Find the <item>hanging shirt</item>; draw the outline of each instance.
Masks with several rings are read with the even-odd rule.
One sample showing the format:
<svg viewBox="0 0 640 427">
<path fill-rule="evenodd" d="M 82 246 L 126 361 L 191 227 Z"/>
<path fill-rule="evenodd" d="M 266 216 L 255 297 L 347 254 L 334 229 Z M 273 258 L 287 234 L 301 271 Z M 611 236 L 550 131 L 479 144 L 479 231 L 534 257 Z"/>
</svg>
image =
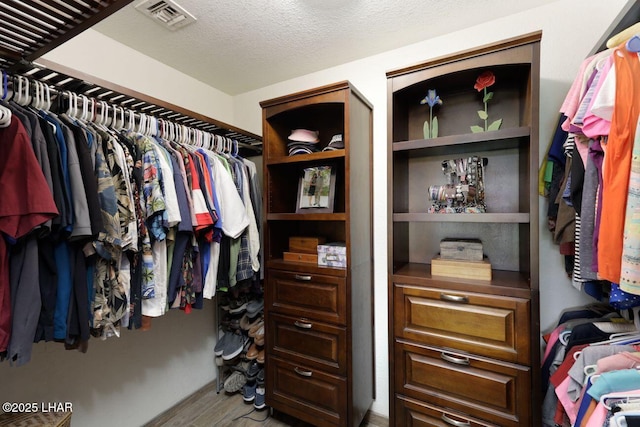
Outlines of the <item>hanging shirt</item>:
<svg viewBox="0 0 640 427">
<path fill-rule="evenodd" d="M 3 190 L 0 202 L 0 257 L 0 353 L 5 352 L 9 343 L 10 331 L 10 322 L 9 269 L 6 239 L 17 239 L 25 235 L 35 227 L 54 217 L 58 214 L 54 201 L 46 180 L 36 158 L 24 127 L 17 118 L 12 117 L 10 125 L 5 128 L 0 128 L 0 186 Z"/>
<path fill-rule="evenodd" d="M 638 117 L 640 110 L 640 62 L 636 53 L 629 52 L 626 48 L 621 47 L 614 50 L 613 56 L 615 61 L 616 79 L 616 100 L 612 118 L 611 129 L 605 153 L 603 171 L 603 218 L 607 219 L 601 222 L 598 253 L 598 269 L 601 278 L 616 283 L 620 282 L 621 263 L 623 240 L 623 234 L 631 160 L 632 149 Z"/>
</svg>

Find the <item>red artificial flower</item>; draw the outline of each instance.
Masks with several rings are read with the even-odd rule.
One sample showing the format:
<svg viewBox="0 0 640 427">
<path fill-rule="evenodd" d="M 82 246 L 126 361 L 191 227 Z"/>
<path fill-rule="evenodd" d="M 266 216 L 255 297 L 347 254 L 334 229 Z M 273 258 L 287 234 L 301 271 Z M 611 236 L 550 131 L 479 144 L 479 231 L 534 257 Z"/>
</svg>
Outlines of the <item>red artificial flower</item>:
<svg viewBox="0 0 640 427">
<path fill-rule="evenodd" d="M 495 76 L 492 71 L 485 71 L 479 76 L 478 77 L 474 86 L 474 88 L 478 91 L 480 91 L 488 87 L 493 85 L 495 82 Z"/>
</svg>

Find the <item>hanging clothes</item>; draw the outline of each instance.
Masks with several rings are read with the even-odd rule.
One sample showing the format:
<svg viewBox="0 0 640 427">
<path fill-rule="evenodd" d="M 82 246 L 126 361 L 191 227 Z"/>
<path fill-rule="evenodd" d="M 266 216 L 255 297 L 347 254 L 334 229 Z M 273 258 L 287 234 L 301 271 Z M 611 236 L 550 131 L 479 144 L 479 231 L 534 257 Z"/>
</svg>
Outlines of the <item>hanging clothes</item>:
<svg viewBox="0 0 640 427">
<path fill-rule="evenodd" d="M 1 103 L 16 111 L 9 127 L 0 129 L 0 185 L 10 190 L 0 203 L 0 263 L 0 354 L 7 354 L 11 362 L 20 365 L 29 361 L 32 343 L 43 340 L 64 342 L 65 348 L 87 351 L 90 335 L 104 338 L 119 335 L 121 327 L 149 329 L 151 318 L 161 316 L 171 309 L 181 309 L 186 313 L 203 306 L 203 299 L 212 299 L 218 289 L 226 289 L 259 279 L 261 270 L 259 224 L 261 198 L 255 164 L 230 152 L 216 152 L 215 137 L 209 139 L 209 145 L 191 144 L 183 135 L 160 133 L 151 126 L 142 126 L 147 117 L 140 114 L 140 126 L 134 128 L 132 119 L 127 130 L 121 122 L 110 127 L 94 112 L 80 115 L 71 108 L 65 112 L 53 112 L 38 102 L 38 109 L 10 101 Z"/>
</svg>

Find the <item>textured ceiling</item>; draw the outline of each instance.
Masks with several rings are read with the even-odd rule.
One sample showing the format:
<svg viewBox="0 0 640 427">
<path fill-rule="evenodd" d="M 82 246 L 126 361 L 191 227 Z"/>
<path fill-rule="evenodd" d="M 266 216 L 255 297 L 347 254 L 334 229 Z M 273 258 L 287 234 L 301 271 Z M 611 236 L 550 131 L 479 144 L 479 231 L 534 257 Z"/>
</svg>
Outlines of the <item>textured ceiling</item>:
<svg viewBox="0 0 640 427">
<path fill-rule="evenodd" d="M 134 9 L 141 0 L 137 0 L 94 27 L 98 31 L 136 50 L 230 95 L 234 95 L 337 65 L 431 38 L 558 0 L 290 0 L 177 0 L 178 4 L 197 17 L 197 22 L 175 31 L 169 31 Z"/>
</svg>

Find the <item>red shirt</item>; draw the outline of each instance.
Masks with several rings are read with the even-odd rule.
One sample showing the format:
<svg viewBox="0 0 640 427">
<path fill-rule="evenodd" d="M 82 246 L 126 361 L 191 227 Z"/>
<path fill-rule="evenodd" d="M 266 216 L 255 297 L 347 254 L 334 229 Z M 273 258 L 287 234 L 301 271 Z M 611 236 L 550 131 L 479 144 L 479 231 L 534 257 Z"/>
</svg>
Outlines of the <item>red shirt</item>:
<svg viewBox="0 0 640 427">
<path fill-rule="evenodd" d="M 11 306 L 9 272 L 9 262 L 7 249 L 6 236 L 12 239 L 17 239 L 27 234 L 35 227 L 58 215 L 57 209 L 41 168 L 36 158 L 29 138 L 21 122 L 14 115 L 9 126 L 5 128 L 0 128 L 0 235 L 0 293 L 0 352 L 6 351 L 9 342 L 11 322 Z"/>
</svg>

